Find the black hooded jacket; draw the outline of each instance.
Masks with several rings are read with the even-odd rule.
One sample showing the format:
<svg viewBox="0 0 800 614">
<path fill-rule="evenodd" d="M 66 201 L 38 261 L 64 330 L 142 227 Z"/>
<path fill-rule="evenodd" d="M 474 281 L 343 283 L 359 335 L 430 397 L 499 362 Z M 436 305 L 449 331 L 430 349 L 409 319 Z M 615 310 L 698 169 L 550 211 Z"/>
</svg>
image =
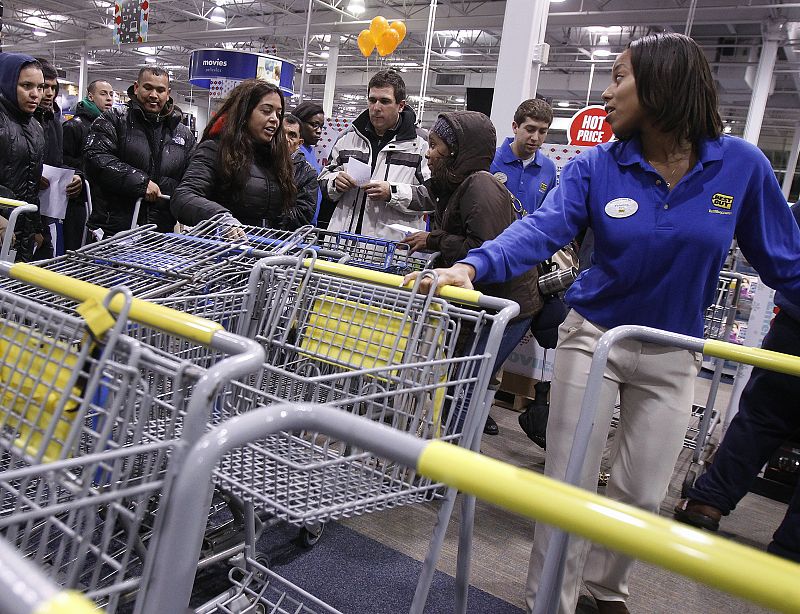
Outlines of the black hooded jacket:
<svg viewBox="0 0 800 614">
<path fill-rule="evenodd" d="M 84 171 L 84 149 L 92 123 L 100 114 L 88 109 L 81 100 L 76 106 L 75 112 L 72 118 L 63 124 L 63 149 L 64 163 L 73 168 Z"/>
<path fill-rule="evenodd" d="M 45 144 L 43 129 L 30 113 L 23 112 L 19 107 L 17 101 L 17 85 L 22 67 L 26 63 L 35 61 L 34 57 L 13 53 L 0 53 L 0 153 L 0 196 L 39 205 L 39 183 L 42 173 Z M 24 216 L 19 220 L 16 233 L 17 237 L 17 260 L 28 261 L 33 258 L 33 235 L 42 229 L 38 214 Z M 9 209 L 0 207 L 0 214 L 7 218 L 10 213 Z"/>
<path fill-rule="evenodd" d="M 131 228 L 133 210 L 137 199 L 144 197 L 149 181 L 156 183 L 164 195 L 172 195 L 187 167 L 196 138 L 189 128 L 181 123 L 182 114 L 170 98 L 159 115 L 146 114 L 130 87 L 128 91 L 130 101 L 125 109 L 109 109 L 92 123 L 85 149 L 86 169 L 92 190 L 93 211 L 88 224 L 89 228 L 102 228 L 106 236 Z M 167 232 L 172 230 L 176 221 L 170 212 L 169 203 L 163 200 L 151 203 L 143 201 L 138 224 L 156 224 L 159 231 Z"/>
<path fill-rule="evenodd" d="M 286 230 L 293 230 L 311 223 L 315 212 L 318 186 L 316 172 L 301 155 L 292 156 L 295 185 L 297 189 L 296 200 L 286 212 L 283 208 L 283 194 L 268 160 L 269 152 L 265 151 L 252 162 L 247 182 L 236 197 L 223 187 L 220 174 L 219 143 L 218 138 L 208 138 L 198 146 L 184 177 L 171 202 L 172 213 L 183 223 L 193 225 L 220 213 L 229 213 L 243 224 Z"/>
<path fill-rule="evenodd" d="M 465 257 L 470 249 L 479 247 L 486 241 L 496 237 L 517 219 L 509 191 L 488 172 L 495 153 L 496 133 L 489 119 L 483 114 L 471 110 L 439 114 L 453 127 L 457 140 L 454 156 L 446 161 L 446 177 L 432 169 L 432 178 L 424 183 L 437 205 L 427 242 L 428 250 L 441 252 L 437 266 L 449 267 Z M 506 282 L 497 284 L 478 284 L 476 288 L 486 294 L 512 300 L 520 305 L 520 313 L 517 319 L 534 315 L 541 309 L 542 300 L 537 287 L 538 276 L 535 268 Z"/>
</svg>

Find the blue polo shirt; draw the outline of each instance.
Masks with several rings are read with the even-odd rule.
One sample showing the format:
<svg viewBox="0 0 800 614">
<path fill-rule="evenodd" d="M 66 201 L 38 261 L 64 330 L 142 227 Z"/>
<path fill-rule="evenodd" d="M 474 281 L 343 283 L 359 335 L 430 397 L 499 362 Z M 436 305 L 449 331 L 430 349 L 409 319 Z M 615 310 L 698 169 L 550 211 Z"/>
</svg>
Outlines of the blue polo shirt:
<svg viewBox="0 0 800 614">
<path fill-rule="evenodd" d="M 522 160 L 518 158 L 511 148 L 514 138 L 510 137 L 505 139 L 504 143 L 496 150 L 496 154 L 490 168 L 491 174 L 502 173 L 506 176 L 505 184 L 508 189 L 521 203 L 527 213 L 531 213 L 540 207 L 547 193 L 556 185 L 556 165 L 540 151 L 536 151 L 534 159 L 527 167 L 523 167 Z"/>
<path fill-rule="evenodd" d="M 596 243 L 591 266 L 583 271 L 567 293 L 566 300 L 576 311 L 594 323 L 607 328 L 628 324 L 643 325 L 702 337 L 704 309 L 714 302 L 717 279 L 735 234 L 745 257 L 769 286 L 783 292 L 788 299 L 800 305 L 800 233 L 767 158 L 754 146 L 736 137 L 724 136 L 699 143 L 698 162 L 671 192 L 654 168 L 643 157 L 639 139 L 603 144 L 590 149 L 563 167 L 559 184 L 535 213 L 515 222 L 498 237 L 469 252 L 464 261 L 474 267 L 480 283 L 493 283 L 513 278 L 554 253 L 587 226 L 593 229 Z"/>
<path fill-rule="evenodd" d="M 300 150 L 303 154 L 310 165 L 315 169 L 317 176 L 321 173 L 321 168 L 317 160 L 315 153 L 311 147 L 304 144 L 300 146 Z M 317 225 L 321 202 L 321 191 L 318 187 L 317 194 L 317 204 L 315 213 L 311 222 L 313 226 Z"/>
</svg>

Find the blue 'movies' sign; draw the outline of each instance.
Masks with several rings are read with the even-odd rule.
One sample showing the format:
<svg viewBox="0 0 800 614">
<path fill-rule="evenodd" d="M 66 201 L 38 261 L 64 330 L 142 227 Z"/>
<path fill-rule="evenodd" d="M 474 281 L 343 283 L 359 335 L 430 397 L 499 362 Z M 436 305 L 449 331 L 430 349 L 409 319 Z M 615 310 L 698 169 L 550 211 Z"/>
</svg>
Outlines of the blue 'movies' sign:
<svg viewBox="0 0 800 614">
<path fill-rule="evenodd" d="M 280 86 L 286 95 L 294 94 L 293 83 L 295 64 L 272 55 L 243 51 L 220 49 L 197 49 L 191 53 L 189 67 L 189 81 L 193 84 L 207 89 L 211 88 L 211 80 L 221 79 L 239 81 L 251 78 L 259 78 Z"/>
</svg>

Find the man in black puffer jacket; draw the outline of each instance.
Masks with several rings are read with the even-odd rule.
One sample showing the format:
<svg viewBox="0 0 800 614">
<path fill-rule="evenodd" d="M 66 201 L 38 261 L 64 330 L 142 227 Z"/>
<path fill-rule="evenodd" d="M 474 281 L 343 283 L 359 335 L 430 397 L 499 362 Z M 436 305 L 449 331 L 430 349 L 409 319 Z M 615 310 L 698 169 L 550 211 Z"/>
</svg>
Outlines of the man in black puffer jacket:
<svg viewBox="0 0 800 614">
<path fill-rule="evenodd" d="M 167 232 L 172 230 L 176 221 L 170 212 L 169 204 L 161 197 L 171 195 L 185 172 L 196 137 L 181 121 L 182 115 L 169 96 L 169 76 L 162 68 L 146 67 L 140 70 L 137 80 L 128 91 L 129 99 L 128 108 L 107 110 L 92 124 L 85 149 L 87 170 L 92 187 L 93 211 L 88 224 L 91 229 L 100 229 L 104 237 L 131 228 L 134 207 L 137 199 L 144 198 L 138 220 L 138 224 L 156 224 L 159 231 Z"/>
<path fill-rule="evenodd" d="M 42 126 L 32 117 L 43 95 L 44 79 L 40 65 L 33 57 L 15 53 L 0 53 L 0 152 L 0 196 L 39 205 L 39 184 L 42 174 L 44 150 L 44 136 Z M 40 214 L 24 214 L 16 223 L 16 260 L 27 261 L 33 260 L 34 240 L 42 240 Z M 0 207 L 0 215 L 7 219 L 10 214 L 10 208 Z"/>
<path fill-rule="evenodd" d="M 114 96 L 113 88 L 109 82 L 104 80 L 95 80 L 88 85 L 86 97 L 77 103 L 73 117 L 63 124 L 63 156 L 65 164 L 80 171 L 85 174 L 85 163 L 84 150 L 92 122 L 103 112 L 112 108 Z M 64 221 L 64 246 L 65 250 L 77 249 L 81 246 L 85 227 L 87 221 L 85 203 L 83 194 L 69 200 Z"/>
</svg>

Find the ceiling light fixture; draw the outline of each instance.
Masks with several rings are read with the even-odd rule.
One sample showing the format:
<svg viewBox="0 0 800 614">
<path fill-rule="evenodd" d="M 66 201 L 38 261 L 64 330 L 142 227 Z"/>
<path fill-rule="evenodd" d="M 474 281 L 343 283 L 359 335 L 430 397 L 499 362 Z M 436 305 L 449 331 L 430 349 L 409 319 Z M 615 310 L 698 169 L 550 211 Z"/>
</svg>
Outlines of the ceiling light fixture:
<svg viewBox="0 0 800 614">
<path fill-rule="evenodd" d="M 157 63 L 157 58 L 152 56 L 145 58 L 145 62 L 148 63 L 153 64 Z"/>
<path fill-rule="evenodd" d="M 350 0 L 347 6 L 347 11 L 355 16 L 359 16 L 365 12 L 365 7 L 364 0 Z"/>
<path fill-rule="evenodd" d="M 445 51 L 445 55 L 451 57 L 459 57 L 462 55 L 460 43 L 456 40 L 453 40 L 449 45 L 447 50 Z"/>
<path fill-rule="evenodd" d="M 557 104 L 558 107 L 563 108 L 567 108 L 570 106 L 570 102 L 568 101 L 559 101 Z"/>
<path fill-rule="evenodd" d="M 39 37 L 44 37 L 48 36 L 48 33 L 44 31 L 40 30 L 33 30 L 33 35 Z"/>
<path fill-rule="evenodd" d="M 598 57 L 607 57 L 613 54 L 612 53 L 609 47 L 609 40 L 607 35 L 601 35 L 598 43 L 598 47 L 593 51 L 592 55 Z"/>
<path fill-rule="evenodd" d="M 226 24 L 226 15 L 225 10 L 218 6 L 210 11 L 209 17 L 210 21 L 220 24 Z"/>
</svg>

